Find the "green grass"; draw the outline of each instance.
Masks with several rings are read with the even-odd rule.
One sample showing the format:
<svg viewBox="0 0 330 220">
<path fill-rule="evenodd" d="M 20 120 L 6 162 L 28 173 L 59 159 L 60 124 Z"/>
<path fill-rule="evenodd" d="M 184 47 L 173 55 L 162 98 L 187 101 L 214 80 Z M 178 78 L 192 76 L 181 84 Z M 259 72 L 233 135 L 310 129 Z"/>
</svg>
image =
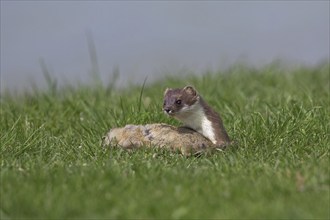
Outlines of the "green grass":
<svg viewBox="0 0 330 220">
<path fill-rule="evenodd" d="M 1 146 L 1 200 L 0 209 L 1 219 L 30 218 L 60 219 L 65 218 L 210 218 L 243 218 L 329 219 L 330 191 L 329 162 L 330 128 L 329 99 L 329 64 L 311 68 L 286 69 L 275 65 L 257 69 L 237 65 L 222 73 L 208 73 L 203 76 L 171 77 L 146 85 L 142 91 L 142 86 L 133 86 L 128 89 L 118 89 L 100 85 L 57 88 L 50 79 L 49 91 L 37 91 L 29 95 L 18 95 L 3 94 L 1 98 L 1 118 L 0 124 Z M 121 149 L 105 149 L 101 147 L 101 138 L 110 128 L 128 124 L 165 123 L 180 125 L 177 121 L 165 116 L 161 110 L 163 90 L 167 87 L 181 87 L 187 84 L 193 84 L 208 102 L 221 114 L 228 132 L 237 144 L 225 151 L 196 157 L 188 157 L 162 149 L 141 149 L 129 152 Z"/>
</svg>

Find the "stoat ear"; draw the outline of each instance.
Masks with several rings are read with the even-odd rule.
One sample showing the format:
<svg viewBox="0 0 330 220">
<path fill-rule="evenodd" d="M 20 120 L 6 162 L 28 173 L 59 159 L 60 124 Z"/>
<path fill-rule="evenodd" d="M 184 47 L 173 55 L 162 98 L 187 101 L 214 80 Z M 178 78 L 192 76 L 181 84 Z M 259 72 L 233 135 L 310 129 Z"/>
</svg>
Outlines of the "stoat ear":
<svg viewBox="0 0 330 220">
<path fill-rule="evenodd" d="M 193 86 L 187 85 L 189 86 L 185 86 L 183 89 L 185 92 L 193 96 L 197 96 L 197 92 Z"/>
<path fill-rule="evenodd" d="M 164 97 L 168 91 L 173 90 L 169 88 L 166 88 L 164 92 Z"/>
</svg>

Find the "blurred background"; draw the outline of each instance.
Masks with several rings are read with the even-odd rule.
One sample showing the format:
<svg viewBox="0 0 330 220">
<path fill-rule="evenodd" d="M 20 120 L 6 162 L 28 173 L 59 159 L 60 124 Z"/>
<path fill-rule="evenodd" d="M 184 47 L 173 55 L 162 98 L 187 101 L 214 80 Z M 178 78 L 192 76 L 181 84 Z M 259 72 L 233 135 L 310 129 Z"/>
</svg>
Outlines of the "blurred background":
<svg viewBox="0 0 330 220">
<path fill-rule="evenodd" d="M 258 67 L 279 60 L 288 65 L 300 65 L 313 66 L 329 60 L 329 1 L 190 1 L 75 1 L 1 1 L 1 90 L 22 91 L 30 88 L 33 83 L 42 89 L 46 84 L 44 72 L 48 71 L 50 76 L 62 84 L 88 83 L 97 73 L 105 83 L 110 82 L 114 73 L 119 73 L 118 85 L 125 85 L 129 82 L 142 84 L 146 76 L 149 82 L 167 74 L 183 74 L 188 72 L 198 74 L 225 69 L 238 62 Z"/>
</svg>

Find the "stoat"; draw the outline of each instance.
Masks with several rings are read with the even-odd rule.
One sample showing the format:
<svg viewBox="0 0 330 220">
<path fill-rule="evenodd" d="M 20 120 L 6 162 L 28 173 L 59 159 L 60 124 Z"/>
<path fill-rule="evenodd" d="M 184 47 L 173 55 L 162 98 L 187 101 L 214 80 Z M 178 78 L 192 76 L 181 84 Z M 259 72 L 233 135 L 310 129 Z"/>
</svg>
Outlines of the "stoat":
<svg viewBox="0 0 330 220">
<path fill-rule="evenodd" d="M 163 111 L 170 116 L 175 118 L 180 121 L 184 123 L 185 126 L 190 128 L 198 132 L 207 138 L 215 145 L 221 147 L 225 146 L 230 143 L 230 139 L 224 127 L 221 119 L 219 114 L 212 109 L 203 99 L 192 86 L 187 86 L 183 88 L 173 89 L 167 88 L 164 93 Z"/>
</svg>

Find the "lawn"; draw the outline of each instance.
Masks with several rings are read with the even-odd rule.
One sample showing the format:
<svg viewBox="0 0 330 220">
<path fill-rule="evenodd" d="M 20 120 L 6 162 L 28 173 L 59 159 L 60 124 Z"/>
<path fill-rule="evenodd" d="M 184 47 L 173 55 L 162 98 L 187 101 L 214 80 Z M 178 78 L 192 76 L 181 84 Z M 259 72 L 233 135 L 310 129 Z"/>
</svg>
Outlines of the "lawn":
<svg viewBox="0 0 330 220">
<path fill-rule="evenodd" d="M 57 87 L 52 79 L 48 79 L 49 89 L 22 95 L 13 95 L 5 92 L 1 96 L 0 128 L 1 144 L 1 197 L 0 209 L 1 219 L 28 218 L 32 219 L 103 218 L 198 219 L 202 218 L 227 219 L 279 219 L 329 219 L 330 194 L 329 157 L 330 135 L 329 63 L 310 68 L 304 67 L 286 68 L 279 65 L 271 65 L 258 69 L 237 65 L 224 71 L 206 73 L 202 76 L 166 77 L 161 80 L 143 85 L 124 88 L 115 88 L 112 84 L 106 85 L 98 84 Z M 187 157 L 165 149 L 149 148 L 127 151 L 117 148 L 101 148 L 101 138 L 110 128 L 130 124 L 165 123 L 176 125 L 180 123 L 163 114 L 161 110 L 163 92 L 166 87 L 182 87 L 188 84 L 194 85 L 208 103 L 221 114 L 227 131 L 236 144 L 226 150 L 195 157 Z"/>
</svg>

